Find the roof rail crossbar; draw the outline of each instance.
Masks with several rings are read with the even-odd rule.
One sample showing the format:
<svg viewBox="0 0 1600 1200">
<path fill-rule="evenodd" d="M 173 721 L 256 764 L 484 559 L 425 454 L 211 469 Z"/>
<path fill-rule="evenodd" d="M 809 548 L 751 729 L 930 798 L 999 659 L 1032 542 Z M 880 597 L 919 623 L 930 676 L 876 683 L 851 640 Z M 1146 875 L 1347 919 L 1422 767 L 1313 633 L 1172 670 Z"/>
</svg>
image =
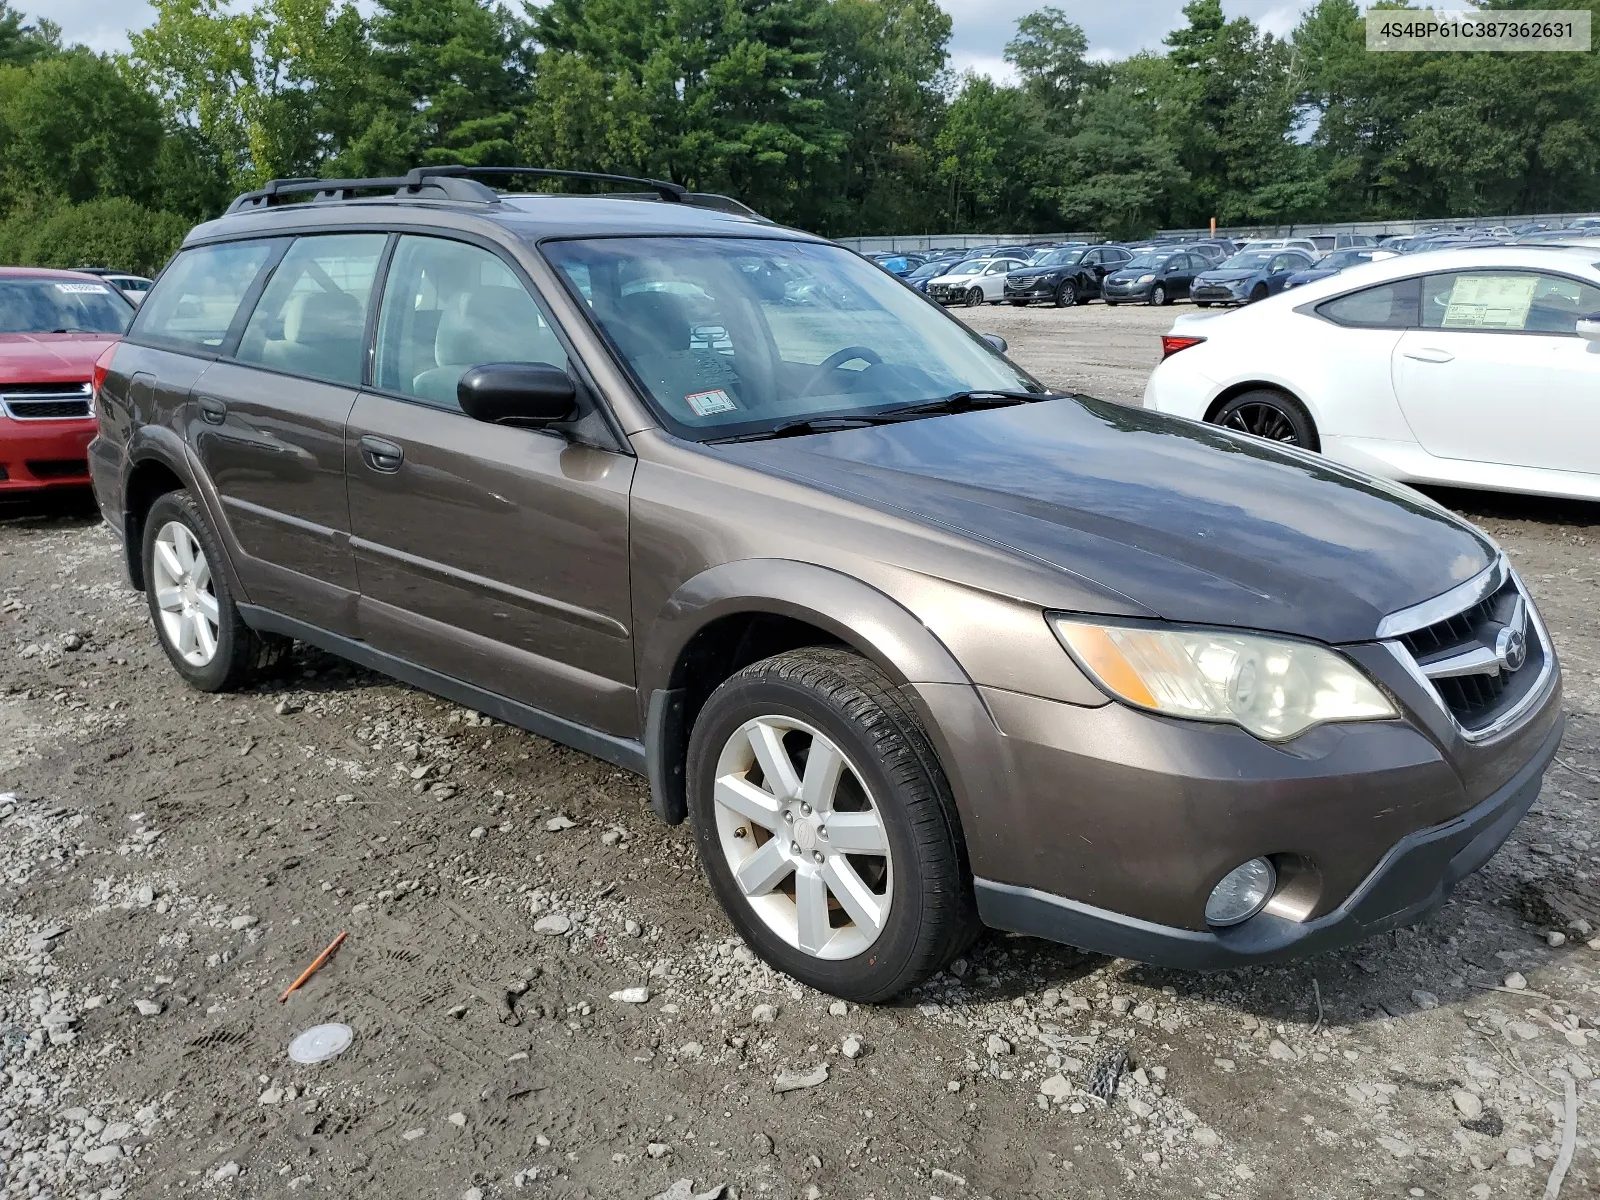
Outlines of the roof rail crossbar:
<svg viewBox="0 0 1600 1200">
<path fill-rule="evenodd" d="M 662 200 L 670 202 L 683 202 L 689 193 L 687 188 L 669 181 L 604 173 L 546 168 L 510 166 L 467 166 L 458 164 L 415 168 L 406 177 L 414 186 L 428 179 L 444 177 L 469 178 L 480 176 L 514 176 L 579 179 L 646 186 Z"/>
<path fill-rule="evenodd" d="M 482 203 L 498 203 L 498 198 L 492 190 L 470 179 L 448 177 L 417 179 L 396 176 L 358 179 L 331 179 L 300 177 L 270 180 L 258 190 L 239 195 L 226 210 L 231 213 L 249 209 L 280 206 L 292 196 L 311 194 L 313 203 L 354 199 L 357 192 L 388 191 L 412 197 L 420 196 L 427 190 L 445 199 Z"/>
</svg>

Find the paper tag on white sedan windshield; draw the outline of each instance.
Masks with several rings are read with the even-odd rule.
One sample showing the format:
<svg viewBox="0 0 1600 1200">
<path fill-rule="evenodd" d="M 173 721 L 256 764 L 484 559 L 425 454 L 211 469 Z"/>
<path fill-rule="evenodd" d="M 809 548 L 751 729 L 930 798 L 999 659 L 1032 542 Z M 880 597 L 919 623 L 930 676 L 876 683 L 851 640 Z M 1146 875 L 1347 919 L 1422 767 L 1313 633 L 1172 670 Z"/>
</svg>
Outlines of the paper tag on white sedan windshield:
<svg viewBox="0 0 1600 1200">
<path fill-rule="evenodd" d="M 704 417 L 737 410 L 737 406 L 722 388 L 686 395 L 685 400 L 695 414 Z"/>
<path fill-rule="evenodd" d="M 57 291 L 70 294 L 108 294 L 110 289 L 104 285 L 92 283 L 82 283 L 69 282 L 54 284 Z"/>
<path fill-rule="evenodd" d="M 1443 328 L 1524 329 L 1538 279 L 1531 275 L 1497 274 L 1463 275 L 1455 279 L 1442 324 Z"/>
</svg>

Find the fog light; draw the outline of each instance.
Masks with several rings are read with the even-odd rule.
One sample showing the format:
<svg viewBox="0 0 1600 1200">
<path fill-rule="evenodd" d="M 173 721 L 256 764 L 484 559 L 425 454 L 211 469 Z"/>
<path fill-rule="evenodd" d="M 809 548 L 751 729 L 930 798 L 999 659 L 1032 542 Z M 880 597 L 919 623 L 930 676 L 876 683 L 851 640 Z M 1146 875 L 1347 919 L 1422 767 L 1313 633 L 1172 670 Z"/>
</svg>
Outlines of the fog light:
<svg viewBox="0 0 1600 1200">
<path fill-rule="evenodd" d="M 1256 858 L 1248 861 L 1230 872 L 1215 888 L 1207 901 L 1205 915 L 1207 922 L 1214 926 L 1231 926 L 1241 923 L 1257 913 L 1272 896 L 1276 885 L 1276 873 L 1271 863 L 1265 858 Z"/>
</svg>

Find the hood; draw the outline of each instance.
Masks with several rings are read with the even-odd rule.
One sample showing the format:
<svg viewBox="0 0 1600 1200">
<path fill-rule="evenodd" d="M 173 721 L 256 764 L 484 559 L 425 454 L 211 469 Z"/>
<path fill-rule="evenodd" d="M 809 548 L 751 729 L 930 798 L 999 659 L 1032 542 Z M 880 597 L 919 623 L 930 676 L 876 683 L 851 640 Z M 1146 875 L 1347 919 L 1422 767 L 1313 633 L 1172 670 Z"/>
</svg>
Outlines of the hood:
<svg viewBox="0 0 1600 1200">
<path fill-rule="evenodd" d="M 1159 274 L 1160 268 L 1136 268 L 1132 269 L 1122 268 L 1110 273 L 1105 277 L 1108 281 L 1127 282 L 1133 282 L 1147 274 Z"/>
<path fill-rule="evenodd" d="M 1337 643 L 1371 640 L 1382 616 L 1438 595 L 1483 571 L 1497 553 L 1486 537 L 1420 495 L 1321 460 L 1202 424 L 1082 397 L 801 437 L 714 447 L 714 451 L 752 468 L 798 480 L 862 504 L 995 545 L 1068 574 L 1163 620 L 1284 632 Z"/>
<path fill-rule="evenodd" d="M 1339 273 L 1338 269 L 1327 269 L 1311 268 L 1297 272 L 1290 276 L 1287 282 L 1298 286 L 1330 277 Z"/>
<path fill-rule="evenodd" d="M 8 334 L 0 334 L 0 388 L 9 383 L 87 382 L 90 378 L 95 361 L 105 349 L 119 339 L 116 335 L 93 333 L 47 334 Z"/>
<path fill-rule="evenodd" d="M 946 275 L 935 276 L 929 283 L 931 284 L 945 284 L 954 282 L 969 283 L 982 279 L 981 275 Z"/>
<path fill-rule="evenodd" d="M 1203 272 L 1197 277 L 1197 282 L 1217 282 L 1224 283 L 1241 281 L 1251 278 L 1260 272 L 1260 268 L 1243 269 L 1237 268 L 1228 269 L 1214 269 Z"/>
</svg>

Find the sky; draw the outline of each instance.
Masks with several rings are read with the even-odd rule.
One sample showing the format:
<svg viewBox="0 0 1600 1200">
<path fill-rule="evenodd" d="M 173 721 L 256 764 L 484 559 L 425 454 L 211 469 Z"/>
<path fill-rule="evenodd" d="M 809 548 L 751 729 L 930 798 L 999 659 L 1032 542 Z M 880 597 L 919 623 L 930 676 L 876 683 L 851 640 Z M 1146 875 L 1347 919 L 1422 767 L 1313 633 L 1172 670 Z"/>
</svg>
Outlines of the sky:
<svg viewBox="0 0 1600 1200">
<path fill-rule="evenodd" d="M 1087 32 L 1093 57 L 1109 59 L 1124 57 L 1140 49 L 1158 49 L 1166 32 L 1181 23 L 1182 0 L 1053 0 Z M 1010 75 L 1002 56 L 1005 43 L 1013 36 L 1016 20 L 1049 0 L 938 0 L 953 17 L 952 66 L 958 70 L 973 69 L 1004 79 Z M 45 13 L 62 26 L 65 39 L 102 51 L 127 49 L 126 29 L 149 22 L 153 9 L 138 0 L 12 0 L 13 6 L 32 16 Z M 1269 31 L 1282 35 L 1290 31 L 1308 0 L 1223 0 L 1228 16 L 1248 15 Z"/>
</svg>

